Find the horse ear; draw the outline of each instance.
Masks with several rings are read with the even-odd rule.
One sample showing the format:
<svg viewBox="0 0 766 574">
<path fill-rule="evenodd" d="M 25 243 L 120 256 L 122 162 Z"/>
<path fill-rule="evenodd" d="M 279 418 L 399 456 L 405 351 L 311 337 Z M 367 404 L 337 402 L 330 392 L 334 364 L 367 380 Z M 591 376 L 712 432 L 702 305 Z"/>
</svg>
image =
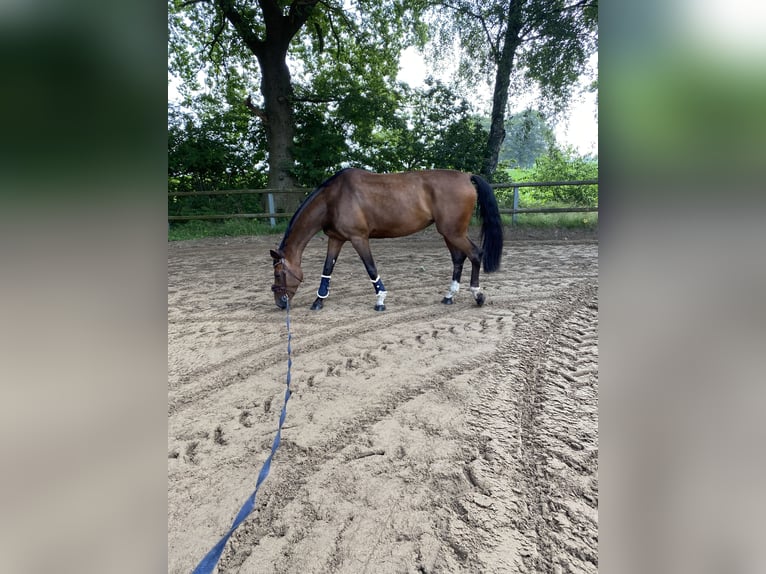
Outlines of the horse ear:
<svg viewBox="0 0 766 574">
<path fill-rule="evenodd" d="M 273 259 L 278 260 L 283 258 L 283 255 L 277 251 L 273 250 L 270 250 L 270 253 Z"/>
</svg>

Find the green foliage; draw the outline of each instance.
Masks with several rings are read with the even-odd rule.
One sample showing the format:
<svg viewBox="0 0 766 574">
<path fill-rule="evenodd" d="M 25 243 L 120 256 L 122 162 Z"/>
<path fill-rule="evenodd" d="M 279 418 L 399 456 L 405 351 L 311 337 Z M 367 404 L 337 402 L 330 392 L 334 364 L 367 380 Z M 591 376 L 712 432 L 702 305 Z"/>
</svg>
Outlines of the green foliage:
<svg viewBox="0 0 766 574">
<path fill-rule="evenodd" d="M 449 124 L 441 135 L 433 141 L 433 145 L 430 164 L 434 167 L 440 167 L 475 173 L 480 173 L 483 156 L 483 143 L 489 135 L 477 118 L 463 116 Z"/>
<path fill-rule="evenodd" d="M 533 181 L 568 181 L 592 179 L 598 179 L 598 162 L 596 158 L 581 156 L 571 147 L 562 149 L 552 146 L 547 154 L 538 158 L 530 174 Z M 532 198 L 542 203 L 554 201 L 572 205 L 592 207 L 598 205 L 598 185 L 587 185 L 585 186 L 562 186 L 531 188 L 530 194 Z"/>
<path fill-rule="evenodd" d="M 294 181 L 311 186 L 339 164 L 360 161 L 381 130 L 388 130 L 398 108 L 396 78 L 400 53 L 406 45 L 422 45 L 424 38 L 420 1 L 390 0 L 355 0 L 351 2 L 304 0 L 263 0 L 256 3 L 244 3 L 237 0 L 202 0 L 194 2 L 169 0 L 169 67 L 172 74 L 182 81 L 181 92 L 187 106 L 192 105 L 195 94 L 203 90 L 219 101 L 234 86 L 240 109 L 246 95 L 252 96 L 252 107 L 267 126 L 258 136 L 262 139 L 260 150 L 268 147 L 269 179 L 274 186 L 291 185 Z"/>
<path fill-rule="evenodd" d="M 254 118 L 237 106 L 222 106 L 206 95 L 198 97 L 195 103 L 197 108 L 196 114 L 170 106 L 168 114 L 168 193 L 233 189 L 264 188 L 266 181 L 263 159 L 265 155 L 259 136 L 260 129 Z M 168 199 L 168 215 L 176 215 L 263 212 L 262 198 L 255 195 L 225 195 L 181 197 L 173 195 Z"/>
<path fill-rule="evenodd" d="M 532 168 L 537 158 L 545 153 L 549 147 L 555 143 L 555 136 L 552 129 L 546 121 L 542 113 L 528 108 L 518 114 L 513 115 L 506 123 L 506 136 L 499 153 L 499 161 L 506 161 L 512 166 L 524 168 Z"/>
<path fill-rule="evenodd" d="M 425 88 L 413 90 L 404 85 L 382 97 L 368 98 L 358 95 L 341 105 L 331 102 L 304 102 L 296 108 L 295 176 L 302 186 L 312 188 L 343 166 L 352 165 L 383 172 L 417 169 L 445 168 L 476 172 L 480 169 L 482 148 L 487 133 L 465 102 L 441 82 L 430 82 Z M 234 104 L 227 106 L 216 105 L 212 96 L 200 96 L 194 102 L 197 113 L 182 112 L 172 106 L 169 111 L 168 152 L 169 192 L 179 192 L 266 187 L 265 153 L 261 122 L 240 105 L 233 94 Z M 263 198 L 255 195 L 215 195 L 217 196 L 170 197 L 168 205 L 169 215 L 178 215 L 264 212 Z"/>
<path fill-rule="evenodd" d="M 398 117 L 398 124 L 395 131 L 389 131 L 379 142 L 380 155 L 388 157 L 387 165 L 369 164 L 378 171 L 391 171 L 440 168 L 476 172 L 480 170 L 484 141 L 488 134 L 479 121 L 472 113 L 467 101 L 458 97 L 453 91 L 441 82 L 427 79 L 425 89 L 405 89 L 402 109 Z"/>
<path fill-rule="evenodd" d="M 506 38 L 505 34 L 513 4 L 519 0 L 451 0 L 433 3 L 430 15 L 432 23 L 432 42 L 429 46 L 429 56 L 436 63 L 447 54 L 451 54 L 457 37 L 460 43 L 458 75 L 469 85 L 474 85 L 475 80 L 494 80 L 504 43 L 509 40 L 518 43 L 512 77 L 517 87 L 531 83 L 541 88 L 542 100 L 557 108 L 565 107 L 570 95 L 570 87 L 584 70 L 588 57 L 596 48 L 598 21 L 598 0 L 586 0 L 582 2 L 568 2 L 564 0 L 526 0 L 521 3 L 521 31 L 518 37 Z"/>
<path fill-rule="evenodd" d="M 455 90 L 432 80 L 421 90 L 396 83 L 399 54 L 406 45 L 425 46 L 430 28 L 422 18 L 422 11 L 435 3 L 399 0 L 356 0 L 344 3 L 295 0 L 288 2 L 269 0 L 245 5 L 237 0 L 203 0 L 199 2 L 169 1 L 169 69 L 181 82 L 184 110 L 170 109 L 168 121 L 168 187 L 171 192 L 266 187 L 267 175 L 267 133 L 262 120 L 244 106 L 245 97 L 252 96 L 254 107 L 264 106 L 259 95 L 261 72 L 248 43 L 265 39 L 266 25 L 262 11 L 265 6 L 277 7 L 283 15 L 292 10 L 309 10 L 311 15 L 289 43 L 287 61 L 291 74 L 290 102 L 295 136 L 291 150 L 296 162 L 287 171 L 299 184 L 311 188 L 342 167 L 350 165 L 386 172 L 416 169 L 449 168 L 480 173 L 489 131 Z M 596 15 L 590 2 L 564 11 L 561 1 L 526 1 L 524 49 L 519 54 L 518 76 L 534 77 L 544 89 L 547 81 L 556 89 L 566 86 L 591 46 L 584 38 L 596 28 Z M 451 43 L 459 32 L 467 66 L 491 74 L 507 18 L 508 0 L 481 3 L 475 0 L 457 0 L 449 5 L 459 16 L 452 22 L 437 17 L 437 39 L 448 40 L 440 33 L 449 30 Z M 544 147 L 552 143 L 552 133 L 541 113 L 527 109 L 508 120 L 506 146 L 495 182 L 510 180 L 512 168 L 540 163 L 539 170 L 548 164 L 538 157 Z M 170 214 L 265 212 L 261 196 L 232 195 L 228 196 L 170 197 L 168 207 Z M 228 6 L 233 6 L 248 23 L 248 35 L 236 30 L 224 15 Z M 551 158 L 550 166 L 567 161 Z M 555 48 L 563 45 L 566 49 L 557 55 Z"/>
<path fill-rule="evenodd" d="M 226 91 L 226 83 L 237 82 L 249 93 L 257 91 L 260 72 L 255 59 L 213 1 L 187 2 L 180 0 L 168 0 L 168 67 L 170 74 L 180 81 L 178 88 L 185 104 L 189 105 L 194 97 L 202 93 L 221 93 Z M 262 23 L 253 20 L 258 32 L 265 30 Z M 249 15 L 253 10 L 245 10 Z"/>
<path fill-rule="evenodd" d="M 555 146 L 551 146 L 547 153 L 538 158 L 534 167 L 529 169 L 511 168 L 506 165 L 500 165 L 496 174 L 496 182 L 530 182 L 569 181 L 598 179 L 598 159 L 588 156 L 581 156 L 571 146 L 562 150 Z M 547 207 L 594 207 L 598 205 L 598 185 L 593 185 L 579 186 L 525 187 L 519 188 L 519 208 Z M 513 208 L 513 188 L 497 188 L 495 194 L 501 208 Z M 536 219 L 532 218 L 528 223 L 533 224 Z M 530 217 L 536 214 L 529 214 L 524 217 Z"/>
<path fill-rule="evenodd" d="M 169 108 L 168 127 L 168 164 L 169 190 L 177 192 L 240 188 L 259 184 L 263 179 L 253 166 L 263 161 L 265 153 L 258 137 L 259 128 L 253 120 L 235 107 L 223 108 L 213 108 L 196 115 L 173 108 Z"/>
<path fill-rule="evenodd" d="M 183 107 L 175 104 L 168 104 L 168 169 L 170 180 L 170 191 L 182 191 L 225 189 L 246 187 L 262 180 L 254 166 L 263 167 L 265 156 L 264 138 L 262 126 L 244 105 L 246 87 L 242 76 L 232 69 L 228 74 L 228 82 L 219 85 L 213 90 L 189 96 Z"/>
<path fill-rule="evenodd" d="M 341 161 L 348 156 L 348 143 L 345 136 L 342 119 L 330 115 L 329 106 L 309 105 L 300 105 L 296 111 L 296 140 L 293 151 L 296 162 L 293 171 L 297 181 L 307 187 L 313 187 L 334 173 L 340 166 Z"/>
<path fill-rule="evenodd" d="M 193 220 L 185 222 L 171 222 L 168 232 L 168 240 L 173 241 L 195 239 L 206 237 L 223 237 L 280 234 L 284 233 L 288 223 L 288 219 L 277 219 L 275 227 L 271 227 L 269 220 L 261 220 L 238 218 L 225 220 Z"/>
<path fill-rule="evenodd" d="M 574 213 L 540 213 L 518 214 L 516 225 L 518 227 L 550 228 L 573 229 L 596 229 L 598 226 L 598 212 L 576 212 Z M 510 225 L 512 221 L 506 222 Z"/>
<path fill-rule="evenodd" d="M 508 177 L 508 181 L 532 181 L 531 176 L 531 169 L 523 168 L 515 168 L 509 167 L 505 169 Z"/>
<path fill-rule="evenodd" d="M 570 89 L 585 70 L 588 58 L 596 49 L 598 20 L 597 0 L 574 3 L 577 8 L 566 8 L 569 3 L 562 0 L 531 0 L 526 4 L 525 17 L 536 33 L 525 43 L 527 49 L 520 51 L 518 65 L 524 72 L 525 77 L 539 86 L 543 99 L 557 109 L 565 109 L 572 93 Z"/>
<path fill-rule="evenodd" d="M 295 150 L 297 179 L 305 185 L 314 186 L 343 166 L 351 165 L 379 172 L 391 172 L 418 169 L 442 168 L 476 172 L 480 168 L 483 143 L 487 135 L 479 120 L 472 114 L 469 104 L 442 83 L 429 80 L 425 88 L 414 90 L 403 84 L 395 91 L 377 95 L 352 95 L 341 105 L 330 103 L 300 106 L 297 111 L 298 135 Z"/>
<path fill-rule="evenodd" d="M 486 143 L 482 173 L 495 180 L 502 138 L 502 125 L 510 94 L 536 87 L 541 93 L 537 106 L 554 114 L 565 112 L 572 93 L 571 87 L 585 70 L 589 56 L 596 50 L 597 32 L 597 0 L 569 3 L 564 0 L 451 0 L 447 2 L 435 2 L 430 13 L 433 20 L 434 38 L 429 55 L 434 63 L 453 51 L 456 36 L 460 43 L 458 75 L 465 85 L 472 86 L 482 80 L 493 82 L 492 128 Z M 526 156 L 519 165 L 529 165 L 532 159 Z"/>
</svg>

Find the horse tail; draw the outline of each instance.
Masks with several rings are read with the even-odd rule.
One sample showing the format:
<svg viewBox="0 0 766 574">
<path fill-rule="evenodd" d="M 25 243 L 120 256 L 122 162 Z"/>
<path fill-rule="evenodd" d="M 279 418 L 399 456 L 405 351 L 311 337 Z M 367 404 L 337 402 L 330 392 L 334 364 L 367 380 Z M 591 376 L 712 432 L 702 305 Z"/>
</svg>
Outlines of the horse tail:
<svg viewBox="0 0 766 574">
<path fill-rule="evenodd" d="M 496 199 L 493 190 L 486 180 L 477 175 L 471 175 L 471 181 L 476 185 L 478 198 L 479 216 L 482 221 L 482 228 L 481 228 L 484 271 L 488 273 L 499 270 L 503 247 L 503 233 L 502 222 Z"/>
</svg>

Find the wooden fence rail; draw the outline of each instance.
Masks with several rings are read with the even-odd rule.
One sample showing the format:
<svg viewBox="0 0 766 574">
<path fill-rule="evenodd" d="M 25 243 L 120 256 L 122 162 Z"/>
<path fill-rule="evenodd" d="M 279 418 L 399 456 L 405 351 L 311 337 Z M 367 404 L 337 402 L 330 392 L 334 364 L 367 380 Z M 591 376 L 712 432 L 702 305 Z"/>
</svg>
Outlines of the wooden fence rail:
<svg viewBox="0 0 766 574">
<path fill-rule="evenodd" d="M 581 180 L 552 182 L 515 182 L 491 184 L 492 189 L 505 189 L 510 188 L 514 189 L 513 209 L 500 209 L 500 214 L 512 214 L 512 220 L 515 225 L 517 214 L 536 213 L 592 212 L 598 212 L 598 207 L 531 208 L 518 208 L 518 201 L 519 197 L 518 190 L 522 187 L 541 187 L 564 186 L 598 185 L 598 179 Z M 180 197 L 246 194 L 269 194 L 271 199 L 278 194 L 304 194 L 312 190 L 308 188 L 293 188 L 291 189 L 250 189 L 203 191 L 168 193 L 168 197 Z M 269 212 L 270 213 L 232 214 L 217 214 L 174 216 L 168 216 L 168 221 L 209 220 L 232 219 L 238 218 L 249 219 L 270 218 L 272 227 L 275 225 L 275 218 L 289 218 L 293 214 Z M 270 200 L 270 210 L 274 203 Z"/>
<path fill-rule="evenodd" d="M 492 189 L 527 187 L 546 187 L 571 185 L 575 186 L 582 185 L 598 185 L 598 179 L 589 179 L 587 180 L 557 181 L 551 182 L 512 182 L 491 184 Z"/>
<path fill-rule="evenodd" d="M 278 194 L 303 194 L 312 191 L 311 188 L 303 188 L 281 189 L 274 188 L 272 189 L 247 189 L 227 190 L 201 191 L 168 193 L 168 197 L 180 197 L 201 196 L 222 195 L 251 194 L 265 194 L 269 193 Z"/>
</svg>

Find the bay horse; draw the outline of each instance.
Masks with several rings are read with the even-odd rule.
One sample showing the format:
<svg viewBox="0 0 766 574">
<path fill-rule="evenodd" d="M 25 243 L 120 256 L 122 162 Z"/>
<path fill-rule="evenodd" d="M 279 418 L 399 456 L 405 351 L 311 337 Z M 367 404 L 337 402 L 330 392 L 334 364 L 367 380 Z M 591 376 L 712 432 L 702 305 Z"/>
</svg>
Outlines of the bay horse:
<svg viewBox="0 0 766 574">
<path fill-rule="evenodd" d="M 279 248 L 270 251 L 274 268 L 274 284 L 272 288 L 277 306 L 284 310 L 303 280 L 301 265 L 303 251 L 311 239 L 321 230 L 328 238 L 327 252 L 317 296 L 310 309 L 320 310 L 328 296 L 332 272 L 343 244 L 349 240 L 363 262 L 376 294 L 375 311 L 385 311 L 386 291 L 370 251 L 369 238 L 390 238 L 407 236 L 422 230 L 433 223 L 444 238 L 453 263 L 452 283 L 441 303 L 452 304 L 454 295 L 458 292 L 464 262 L 467 257 L 472 263 L 470 290 L 478 306 L 483 305 L 485 298 L 479 287 L 481 261 L 487 274 L 499 269 L 503 246 L 502 222 L 493 190 L 481 176 L 450 170 L 432 170 L 384 174 L 379 174 L 348 167 L 336 173 L 321 184 L 305 198 L 291 219 Z M 468 227 L 477 201 L 481 221 L 482 248 L 478 247 L 467 235 Z"/>
</svg>

